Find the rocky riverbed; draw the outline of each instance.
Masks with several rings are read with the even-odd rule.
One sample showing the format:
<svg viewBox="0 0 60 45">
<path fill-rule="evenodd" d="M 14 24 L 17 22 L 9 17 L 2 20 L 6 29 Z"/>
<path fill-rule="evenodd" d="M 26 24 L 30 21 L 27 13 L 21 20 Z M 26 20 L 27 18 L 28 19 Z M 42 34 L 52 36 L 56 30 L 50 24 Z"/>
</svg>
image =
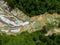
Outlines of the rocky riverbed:
<svg viewBox="0 0 60 45">
<path fill-rule="evenodd" d="M 5 2 L 2 0 L 0 2 L 0 32 L 8 33 L 9 34 L 14 34 L 12 33 L 16 34 L 14 33 L 20 33 L 24 31 L 28 31 L 30 33 L 35 31 L 38 30 L 42 29 L 43 26 L 46 25 L 47 21 L 48 23 L 52 23 L 57 25 L 59 24 L 56 24 L 60 21 L 55 18 L 60 18 L 60 15 L 56 13 L 52 14 L 50 14 L 46 13 L 38 16 L 30 17 L 25 14 L 17 8 L 16 8 L 12 10 L 11 9 L 7 4 L 7 2 Z M 59 28 L 57 32 L 56 30 L 58 29 L 55 28 L 53 33 L 59 32 L 60 29 Z M 45 35 L 52 34 L 50 32 L 52 31 L 50 31 Z M 56 21 L 57 23 L 54 22 Z"/>
<path fill-rule="evenodd" d="M 26 21 L 26 18 L 29 18 L 27 16 L 23 16 L 26 15 L 17 9 L 17 13 L 15 9 L 15 11 L 11 10 L 13 11 L 9 12 L 9 9 L 6 2 L 2 1 L 0 1 L 0 31 L 8 33 L 9 32 L 16 33 L 20 32 L 20 27 L 24 27 L 24 26 L 29 24 L 29 21 Z M 22 16 L 17 16 L 20 15 Z M 24 19 L 23 20 L 23 18 L 24 18 Z"/>
</svg>

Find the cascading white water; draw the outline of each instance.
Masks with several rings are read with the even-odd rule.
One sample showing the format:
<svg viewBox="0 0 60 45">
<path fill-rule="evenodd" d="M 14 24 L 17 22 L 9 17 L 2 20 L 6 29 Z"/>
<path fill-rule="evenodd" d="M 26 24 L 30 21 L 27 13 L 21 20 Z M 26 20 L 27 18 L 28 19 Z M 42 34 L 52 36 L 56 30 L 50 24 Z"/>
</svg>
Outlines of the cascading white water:
<svg viewBox="0 0 60 45">
<path fill-rule="evenodd" d="M 28 22 L 23 22 L 19 20 L 15 20 L 15 22 L 10 20 L 4 15 L 0 15 L 0 20 L 1 20 L 7 24 L 10 25 L 10 24 L 14 26 L 11 27 L 16 26 L 24 26 L 30 23 Z M 18 29 L 12 29 L 11 32 L 16 33 L 20 32 L 20 31 L 19 27 Z M 0 30 L 7 33 L 8 32 L 10 31 L 4 30 Z"/>
<path fill-rule="evenodd" d="M 4 22 L 5 24 L 7 24 L 7 29 L 9 27 L 9 24 L 11 27 L 15 27 L 15 26 L 19 28 L 15 28 L 10 30 L 10 32 L 12 32 L 12 33 L 17 33 L 20 32 L 20 26 L 25 26 L 25 25 L 28 25 L 29 23 L 28 21 L 27 22 L 24 22 L 16 18 L 12 13 L 5 9 L 4 6 L 2 5 L 3 3 L 1 3 L 1 1 L 0 1 L 0 7 L 4 11 L 4 13 L 7 13 L 8 14 L 8 16 L 3 14 L 0 14 L 0 19 L 2 21 L 2 24 Z M 9 30 L 4 30 L 4 29 L 1 30 L 2 32 L 6 32 L 7 33 L 9 32 Z M 8 18 L 11 16 L 13 19 L 16 19 L 13 21 Z M 12 25 L 12 26 L 11 25 Z M 19 26 L 19 27 L 18 26 Z"/>
</svg>

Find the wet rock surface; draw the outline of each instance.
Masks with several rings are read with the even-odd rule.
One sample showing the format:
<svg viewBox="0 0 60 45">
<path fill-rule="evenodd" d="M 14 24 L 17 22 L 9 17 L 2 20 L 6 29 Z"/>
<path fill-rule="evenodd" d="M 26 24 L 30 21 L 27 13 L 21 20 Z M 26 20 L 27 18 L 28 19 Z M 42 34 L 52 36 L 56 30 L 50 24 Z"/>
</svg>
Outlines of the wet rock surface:
<svg viewBox="0 0 60 45">
<path fill-rule="evenodd" d="M 24 17 L 22 16 L 22 17 L 21 16 L 18 16 L 18 15 L 21 15 L 21 13 L 19 12 L 19 10 L 17 10 L 17 12 L 15 11 L 13 14 L 12 12 L 9 12 L 9 10 L 8 9 L 10 9 L 8 8 L 7 3 L 5 3 L 4 1 L 0 1 L 0 30 L 1 30 L 1 32 L 6 32 L 6 33 L 11 32 L 11 33 L 17 33 L 20 32 L 20 28 L 22 26 L 28 25 L 29 23 L 28 21 L 25 21 L 27 16 L 24 16 Z M 15 16 L 15 12 L 18 14 Z M 22 19 L 19 19 L 22 18 Z M 1 5 L 1 4 L 3 4 Z M 20 13 L 20 14 L 19 13 Z M 24 15 L 24 14 L 23 14 Z M 23 19 L 24 18 L 24 19 Z"/>
<path fill-rule="evenodd" d="M 7 2 L 1 1 L 0 2 L 0 32 L 4 32 L 10 34 L 14 34 L 12 33 L 16 34 L 14 33 L 20 33 L 26 31 L 30 32 L 29 33 L 39 30 L 41 30 L 44 25 L 46 25 L 46 23 L 53 23 L 54 25 L 58 25 L 59 20 L 55 19 L 58 18 L 60 18 L 60 15 L 56 13 L 52 14 L 50 14 L 46 13 L 38 16 L 30 17 L 29 17 L 17 8 L 14 9 L 10 11 L 8 5 L 7 7 Z M 51 31 L 49 31 L 46 35 L 52 34 L 51 33 Z M 55 33 L 58 32 L 60 31 L 56 31 L 57 30 L 58 30 L 60 29 L 57 29 L 56 28 Z"/>
</svg>

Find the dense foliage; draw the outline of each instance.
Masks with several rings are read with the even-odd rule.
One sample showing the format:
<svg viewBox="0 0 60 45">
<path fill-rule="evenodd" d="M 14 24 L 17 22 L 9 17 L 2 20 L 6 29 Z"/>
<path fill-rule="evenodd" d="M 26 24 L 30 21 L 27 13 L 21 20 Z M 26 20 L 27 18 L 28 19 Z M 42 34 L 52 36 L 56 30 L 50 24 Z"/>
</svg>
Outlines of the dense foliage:
<svg viewBox="0 0 60 45">
<path fill-rule="evenodd" d="M 56 13 L 60 13 L 60 0 L 5 0 L 9 3 L 7 4 L 13 8 L 17 7 L 18 8 L 23 11 L 23 12 L 29 16 L 32 16 L 42 14 L 46 12 L 53 13 L 58 12 Z"/>
<path fill-rule="evenodd" d="M 13 35 L 8 35 L 3 34 L 1 35 L 0 33 L 0 45 L 60 45 L 60 35 L 52 34 L 54 35 L 48 36 L 43 36 L 45 35 L 40 32 L 42 31 L 38 31 L 31 33 L 31 34 L 27 32 L 24 32 L 15 36 Z"/>
</svg>

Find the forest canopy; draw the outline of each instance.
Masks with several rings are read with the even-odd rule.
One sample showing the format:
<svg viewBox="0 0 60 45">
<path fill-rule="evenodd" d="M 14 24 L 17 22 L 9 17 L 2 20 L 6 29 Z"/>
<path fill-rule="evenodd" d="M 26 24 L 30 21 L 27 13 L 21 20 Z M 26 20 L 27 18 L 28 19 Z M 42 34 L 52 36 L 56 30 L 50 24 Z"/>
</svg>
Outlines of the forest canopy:
<svg viewBox="0 0 60 45">
<path fill-rule="evenodd" d="M 60 0 L 6 0 L 9 6 L 11 6 L 13 8 L 17 7 L 18 8 L 23 11 L 23 12 L 29 16 L 33 16 L 42 14 L 46 12 L 53 13 L 60 13 Z"/>
<path fill-rule="evenodd" d="M 60 35 L 53 34 L 53 35 L 48 36 L 44 36 L 44 34 L 41 34 L 40 31 L 38 31 L 31 33 L 31 34 L 27 32 L 24 32 L 15 36 L 13 35 L 9 35 L 3 34 L 1 35 L 0 33 L 0 45 L 60 45 Z"/>
</svg>

